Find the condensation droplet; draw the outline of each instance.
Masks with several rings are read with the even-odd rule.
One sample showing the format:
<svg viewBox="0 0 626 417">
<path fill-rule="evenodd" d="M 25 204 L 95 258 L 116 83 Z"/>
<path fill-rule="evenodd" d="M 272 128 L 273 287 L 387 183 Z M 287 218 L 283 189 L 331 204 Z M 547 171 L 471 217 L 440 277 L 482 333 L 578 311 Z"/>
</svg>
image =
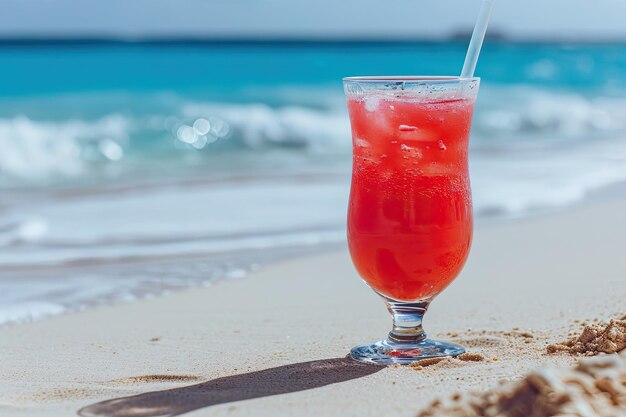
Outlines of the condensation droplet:
<svg viewBox="0 0 626 417">
<path fill-rule="evenodd" d="M 418 128 L 414 126 L 406 125 L 402 124 L 404 125 L 400 125 L 399 128 L 400 131 L 417 131 L 418 129 Z"/>
<path fill-rule="evenodd" d="M 358 138 L 354 138 L 354 143 L 356 147 L 369 147 L 369 143 L 366 140 Z"/>
</svg>

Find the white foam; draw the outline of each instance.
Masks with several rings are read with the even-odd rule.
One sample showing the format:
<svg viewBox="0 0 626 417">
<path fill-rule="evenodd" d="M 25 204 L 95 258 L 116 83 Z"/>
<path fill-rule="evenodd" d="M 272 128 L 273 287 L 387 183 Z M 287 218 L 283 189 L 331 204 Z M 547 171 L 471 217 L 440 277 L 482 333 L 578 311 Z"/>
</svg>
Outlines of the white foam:
<svg viewBox="0 0 626 417">
<path fill-rule="evenodd" d="M 32 120 L 25 116 L 20 116 L 10 119 L 0 119 L 0 167 L 5 175 L 21 178 L 44 178 L 49 175 L 77 176 L 84 172 L 85 160 L 90 157 L 85 152 L 85 144 L 92 144 L 96 148 L 103 142 L 104 149 L 102 153 L 106 157 L 112 159 L 119 155 L 121 149 L 119 144 L 124 142 L 128 139 L 129 127 L 127 119 L 117 115 L 110 115 L 94 121 L 70 120 L 60 122 L 40 121 Z"/>
<path fill-rule="evenodd" d="M 2 224 L 0 224 L 0 247 L 18 244 L 36 243 L 44 238 L 48 231 L 48 224 L 44 218 L 37 216 L 29 216 L 17 218 L 13 218 L 9 215 L 5 215 Z"/>
<path fill-rule="evenodd" d="M 3 304 L 0 310 L 0 325 L 9 322 L 21 322 L 30 321 L 42 318 L 63 313 L 66 309 L 62 305 L 40 301 L 34 302 L 23 302 L 12 305 Z"/>
<path fill-rule="evenodd" d="M 15 225 L 11 234 L 7 231 L 3 249 L 0 253 L 0 267 L 57 264 L 90 259 L 114 259 L 137 256 L 175 255 L 196 251 L 213 252 L 257 248 L 268 248 L 286 243 L 310 244 L 312 239 L 327 239 L 328 226 L 342 229 L 347 202 L 349 180 L 338 182 L 309 182 L 305 184 L 295 181 L 265 182 L 253 181 L 185 188 L 175 187 L 154 189 L 149 191 L 49 201 L 44 205 L 37 204 L 16 208 L 13 216 L 25 219 Z M 31 244 L 27 247 L 17 244 L 27 238 Z"/>
<path fill-rule="evenodd" d="M 197 103 L 185 105 L 182 109 L 183 116 L 188 118 L 203 117 L 217 117 L 216 134 L 222 137 L 229 135 L 234 139 L 241 141 L 248 147 L 257 148 L 270 145 L 294 145 L 320 153 L 324 153 L 342 151 L 347 153 L 350 149 L 350 134 L 349 121 L 345 109 L 339 110 L 317 110 L 295 106 L 287 106 L 279 108 L 275 108 L 262 104 L 235 105 L 218 103 Z"/>
</svg>

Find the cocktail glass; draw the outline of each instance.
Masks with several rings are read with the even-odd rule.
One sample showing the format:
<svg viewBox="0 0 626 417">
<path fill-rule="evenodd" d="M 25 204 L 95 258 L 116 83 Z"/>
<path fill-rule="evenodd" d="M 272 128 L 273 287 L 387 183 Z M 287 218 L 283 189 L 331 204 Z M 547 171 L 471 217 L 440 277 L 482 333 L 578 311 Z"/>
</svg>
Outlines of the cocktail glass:
<svg viewBox="0 0 626 417">
<path fill-rule="evenodd" d="M 468 168 L 468 142 L 474 105 L 480 82 L 479 78 L 443 77 L 349 77 L 344 80 L 353 137 L 353 166 L 348 218 L 348 243 L 354 265 L 365 282 L 383 298 L 393 318 L 393 326 L 386 339 L 353 348 L 350 355 L 357 361 L 379 364 L 405 364 L 426 358 L 455 356 L 464 353 L 464 348 L 456 344 L 429 339 L 422 327 L 422 319 L 431 301 L 457 277 L 466 261 L 471 244 L 473 224 L 471 196 Z"/>
</svg>

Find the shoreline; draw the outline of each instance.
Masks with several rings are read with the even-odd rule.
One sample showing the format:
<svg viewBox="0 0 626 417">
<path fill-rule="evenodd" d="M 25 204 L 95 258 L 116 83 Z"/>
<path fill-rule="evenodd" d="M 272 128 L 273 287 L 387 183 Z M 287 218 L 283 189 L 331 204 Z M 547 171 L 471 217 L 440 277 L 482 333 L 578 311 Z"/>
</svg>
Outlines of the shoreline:
<svg viewBox="0 0 626 417">
<path fill-rule="evenodd" d="M 0 415 L 15 416 L 29 415 L 66 416 L 107 399 L 126 398 L 118 404 L 143 407 L 144 415 L 167 412 L 192 412 L 193 416 L 214 415 L 315 415 L 412 416 L 435 397 L 458 391 L 492 388 L 502 378 L 516 379 L 532 369 L 548 364 L 572 365 L 576 357 L 545 354 L 546 345 L 563 339 L 569 331 L 578 329 L 575 320 L 607 319 L 624 311 L 626 261 L 620 253 L 626 242 L 625 201 L 606 201 L 549 215 L 476 228 L 471 256 L 461 276 L 434 301 L 424 324 L 430 335 L 464 344 L 469 352 L 483 355 L 488 360 L 452 366 L 433 366 L 422 369 L 359 367 L 343 359 L 352 346 L 384 337 L 391 323 L 382 301 L 358 279 L 346 251 L 302 257 L 273 264 L 241 280 L 226 280 L 210 288 L 191 288 L 165 296 L 88 310 L 0 329 Z M 529 344 L 518 337 L 516 332 L 532 334 Z"/>
<path fill-rule="evenodd" d="M 0 264 L 0 270 L 20 277 L 18 281 L 31 279 L 36 276 L 35 281 L 43 283 L 45 279 L 55 280 L 54 276 L 59 274 L 77 278 L 82 274 L 114 274 L 127 268 L 126 273 L 146 267 L 164 265 L 166 269 L 189 263 L 216 262 L 223 258 L 226 263 L 234 261 L 237 265 L 232 270 L 226 270 L 220 275 L 196 273 L 196 278 L 181 286 L 176 280 L 156 286 L 141 284 L 137 293 L 131 281 L 126 286 L 133 292 L 126 295 L 124 288 L 116 293 L 104 293 L 100 296 L 74 302 L 70 305 L 55 301 L 49 304 L 37 300 L 26 307 L 36 306 L 37 302 L 43 307 L 26 314 L 22 306 L 0 310 L 0 328 L 14 326 L 80 311 L 96 308 L 136 302 L 186 290 L 211 286 L 232 279 L 246 279 L 260 269 L 270 268 L 276 263 L 342 250 L 348 244 L 343 240 L 331 239 L 324 242 L 288 247 L 281 244 L 265 248 L 260 251 L 248 248 L 212 253 L 199 250 L 203 240 L 197 237 L 197 250 L 184 253 L 180 251 L 167 256 L 132 257 L 108 260 L 88 259 L 84 261 L 61 264 L 42 264 L 11 269 Z M 475 230 L 512 225 L 519 223 L 547 220 L 569 213 L 605 205 L 618 203 L 623 200 L 620 193 L 626 189 L 626 180 L 588 193 L 583 199 L 563 206 L 541 208 L 527 211 L 522 214 L 490 215 L 475 215 Z M 339 230 L 329 229 L 310 230 L 317 233 L 338 234 Z M 257 237 L 252 235 L 246 239 L 252 239 Z"/>
</svg>

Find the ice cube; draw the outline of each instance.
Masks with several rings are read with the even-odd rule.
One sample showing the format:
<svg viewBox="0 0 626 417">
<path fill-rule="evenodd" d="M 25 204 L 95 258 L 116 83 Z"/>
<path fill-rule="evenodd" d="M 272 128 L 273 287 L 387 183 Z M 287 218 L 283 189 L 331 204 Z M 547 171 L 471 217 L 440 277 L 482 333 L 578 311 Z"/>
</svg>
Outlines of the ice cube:
<svg viewBox="0 0 626 417">
<path fill-rule="evenodd" d="M 436 133 L 428 129 L 421 128 L 413 126 L 405 125 L 400 125 L 399 129 L 401 133 L 398 138 L 402 141 L 436 142 L 438 138 Z"/>
<path fill-rule="evenodd" d="M 411 158 L 422 158 L 422 153 L 420 149 L 418 148 L 412 147 L 402 143 L 400 147 L 403 152 L 407 152 L 409 153 Z M 407 159 L 407 156 L 404 156 L 404 159 Z"/>
<path fill-rule="evenodd" d="M 375 111 L 378 107 L 380 102 L 380 98 L 375 96 L 369 96 L 365 98 L 364 102 L 364 106 L 367 111 Z"/>
</svg>

